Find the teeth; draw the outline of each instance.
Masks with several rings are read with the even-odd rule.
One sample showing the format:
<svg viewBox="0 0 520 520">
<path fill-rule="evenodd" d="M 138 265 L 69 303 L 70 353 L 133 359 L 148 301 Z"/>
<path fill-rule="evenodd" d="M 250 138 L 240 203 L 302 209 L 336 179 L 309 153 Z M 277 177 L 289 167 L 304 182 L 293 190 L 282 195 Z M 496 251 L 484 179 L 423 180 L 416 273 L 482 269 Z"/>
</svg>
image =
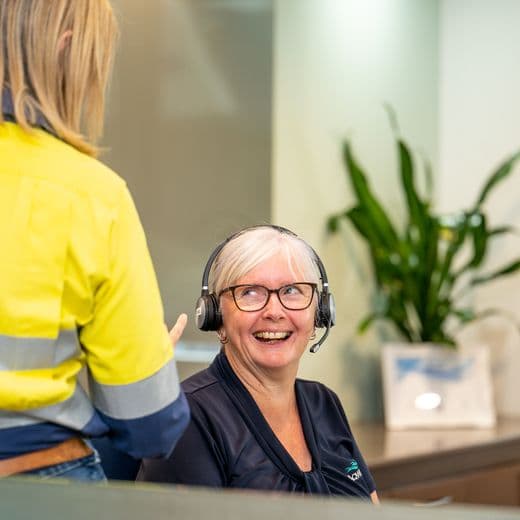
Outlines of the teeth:
<svg viewBox="0 0 520 520">
<path fill-rule="evenodd" d="M 266 331 L 262 332 L 258 332 L 253 335 L 258 338 L 271 340 L 278 339 L 283 339 L 287 338 L 290 334 L 290 332 L 271 332 Z"/>
</svg>

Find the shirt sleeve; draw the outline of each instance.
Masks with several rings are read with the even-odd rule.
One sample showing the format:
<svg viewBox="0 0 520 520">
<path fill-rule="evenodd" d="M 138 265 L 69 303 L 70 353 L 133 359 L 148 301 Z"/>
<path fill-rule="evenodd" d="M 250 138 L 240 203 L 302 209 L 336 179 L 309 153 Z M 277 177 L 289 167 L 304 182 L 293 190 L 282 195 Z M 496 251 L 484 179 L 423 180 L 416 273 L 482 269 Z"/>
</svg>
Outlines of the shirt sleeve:
<svg viewBox="0 0 520 520">
<path fill-rule="evenodd" d="M 226 486 L 225 465 L 220 450 L 211 434 L 211 429 L 203 417 L 203 413 L 195 402 L 190 401 L 191 413 L 191 419 L 187 429 L 179 441 L 170 457 L 165 460 L 143 460 L 137 480 L 153 482 L 160 482 L 209 487 L 221 488 Z"/>
<path fill-rule="evenodd" d="M 164 321 L 162 304 L 154 271 L 141 224 L 131 197 L 125 185 L 113 215 L 107 254 L 106 271 L 108 275 L 96 286 L 92 318 L 81 330 L 80 337 L 89 371 L 91 396 L 96 410 L 111 429 L 111 438 L 117 448 L 137 458 L 148 456 L 167 456 L 187 425 L 189 417 L 188 407 L 180 388 L 173 350 Z"/>
</svg>

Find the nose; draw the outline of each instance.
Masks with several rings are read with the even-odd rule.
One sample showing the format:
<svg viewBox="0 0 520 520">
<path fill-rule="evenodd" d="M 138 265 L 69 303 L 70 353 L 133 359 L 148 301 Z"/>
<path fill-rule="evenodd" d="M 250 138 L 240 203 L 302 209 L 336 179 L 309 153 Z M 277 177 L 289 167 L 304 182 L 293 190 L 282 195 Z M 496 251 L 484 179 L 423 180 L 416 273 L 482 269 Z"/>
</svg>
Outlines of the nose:
<svg viewBox="0 0 520 520">
<path fill-rule="evenodd" d="M 284 309 L 275 291 L 270 292 L 266 306 L 262 309 L 264 317 L 272 319 L 279 319 L 284 316 Z"/>
</svg>

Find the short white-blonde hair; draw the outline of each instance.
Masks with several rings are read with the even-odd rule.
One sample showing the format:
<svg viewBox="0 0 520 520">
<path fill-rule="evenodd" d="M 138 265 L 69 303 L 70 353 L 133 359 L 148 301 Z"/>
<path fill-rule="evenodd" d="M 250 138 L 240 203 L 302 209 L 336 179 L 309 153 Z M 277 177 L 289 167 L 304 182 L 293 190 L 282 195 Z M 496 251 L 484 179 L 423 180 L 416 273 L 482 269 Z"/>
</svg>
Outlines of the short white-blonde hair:
<svg viewBox="0 0 520 520">
<path fill-rule="evenodd" d="M 59 137 L 81 151 L 90 155 L 96 155 L 97 149 L 95 145 L 102 133 L 104 116 L 105 93 L 112 67 L 113 56 L 118 33 L 117 24 L 109 0 L 0 0 L 0 40 L 2 47 L 0 54 L 0 98 L 4 89 L 8 89 L 12 96 L 15 120 L 25 130 L 30 132 L 39 114 L 44 117 Z M 3 119 L 0 113 L 0 124 Z"/>
<path fill-rule="evenodd" d="M 289 267 L 293 270 L 297 269 L 305 278 L 305 282 L 320 283 L 320 272 L 317 265 L 315 252 L 304 240 L 290 232 L 272 226 L 264 225 L 245 229 L 239 232 L 225 245 L 217 256 L 210 271 L 209 282 L 210 291 L 217 295 L 225 288 L 230 286 L 257 266 L 281 252 L 285 254 Z"/>
</svg>

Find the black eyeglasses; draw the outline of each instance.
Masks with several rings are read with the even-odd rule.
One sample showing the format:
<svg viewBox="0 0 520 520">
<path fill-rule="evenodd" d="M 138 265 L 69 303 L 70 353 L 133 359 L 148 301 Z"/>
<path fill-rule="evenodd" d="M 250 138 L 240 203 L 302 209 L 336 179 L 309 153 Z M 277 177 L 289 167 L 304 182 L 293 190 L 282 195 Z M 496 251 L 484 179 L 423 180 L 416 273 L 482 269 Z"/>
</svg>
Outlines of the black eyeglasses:
<svg viewBox="0 0 520 520">
<path fill-rule="evenodd" d="M 241 311 L 250 312 L 258 311 L 264 308 L 267 304 L 272 293 L 276 293 L 281 305 L 288 310 L 303 310 L 309 307 L 312 301 L 313 296 L 318 284 L 305 282 L 297 282 L 299 283 L 288 284 L 275 289 L 270 289 L 262 285 L 250 284 L 246 284 L 231 286 L 220 291 L 219 296 L 226 292 L 231 292 L 236 305 Z"/>
</svg>

